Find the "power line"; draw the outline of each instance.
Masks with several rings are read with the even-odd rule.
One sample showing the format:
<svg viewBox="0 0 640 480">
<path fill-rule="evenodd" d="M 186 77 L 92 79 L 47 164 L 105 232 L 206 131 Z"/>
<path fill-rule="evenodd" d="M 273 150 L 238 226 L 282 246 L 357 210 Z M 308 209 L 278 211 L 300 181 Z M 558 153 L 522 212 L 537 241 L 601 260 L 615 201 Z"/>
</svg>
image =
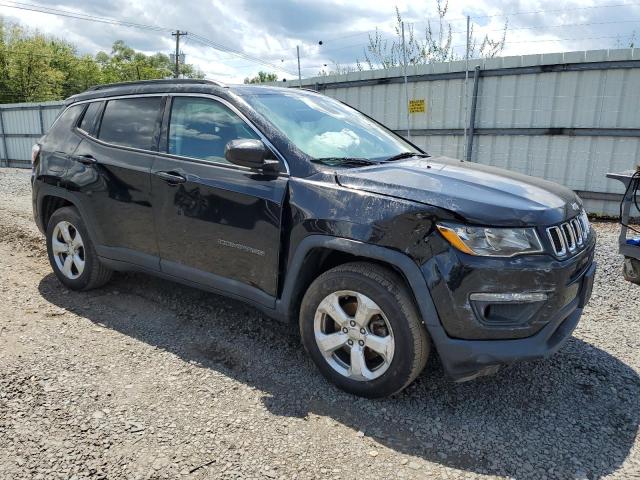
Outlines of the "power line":
<svg viewBox="0 0 640 480">
<path fill-rule="evenodd" d="M 82 20 L 159 32 L 172 32 L 172 29 L 160 26 L 127 21 L 93 15 L 35 4 L 17 1 L 12 2 L 0 1 L 0 6 Z M 243 60 L 254 63 L 258 63 L 294 76 L 297 74 L 284 67 L 260 58 L 254 57 L 240 50 L 229 47 L 200 35 L 191 34 L 194 41 Z M 529 15 L 543 13 L 553 13 L 640 5 L 640 2 L 632 2 L 603 5 L 597 5 L 546 10 L 524 11 L 490 15 L 474 15 L 473 19 L 484 18 L 507 17 L 519 15 Z M 564 28 L 574 26 L 583 26 L 628 23 L 640 23 L 637 19 L 616 21 L 570 23 L 542 26 L 512 28 L 508 31 L 533 30 L 542 30 L 548 28 Z M 620 38 L 630 37 L 633 35 L 548 39 L 517 41 L 507 41 L 506 44 L 555 42 Z M 318 56 L 326 53 L 361 46 L 366 49 L 366 45 L 358 44 L 352 44 L 335 47 L 319 49 Z M 371 36 L 371 32 L 355 32 L 322 40 L 323 43 L 367 34 Z M 382 39 L 389 40 L 396 38 L 389 33 L 382 33 Z M 489 32 L 503 31 L 503 29 L 489 30 Z M 464 32 L 452 30 L 451 33 L 464 33 Z M 302 67 L 307 70 L 314 67 Z M 455 49 L 461 45 L 453 45 Z M 289 50 L 283 50 L 279 52 L 286 52 Z M 269 53 L 280 53 L 277 51 Z M 306 58 L 311 58 L 310 54 Z"/>
<path fill-rule="evenodd" d="M 492 15 L 472 15 L 472 20 L 478 18 L 504 17 L 529 14 L 566 11 L 601 8 L 611 8 L 615 7 L 640 5 L 640 1 L 633 3 L 627 3 L 607 5 L 602 5 L 550 10 L 543 10 L 523 12 L 514 12 L 506 14 Z M 617 21 L 589 22 L 579 23 L 566 23 L 562 24 L 528 27 L 519 27 L 515 28 L 509 27 L 507 31 L 536 30 L 543 30 L 547 28 L 558 28 L 578 26 L 602 25 L 628 23 L 640 23 L 640 20 L 619 20 Z M 371 31 L 362 31 L 321 40 L 324 44 L 335 41 L 362 35 L 371 35 L 376 33 Z M 422 25 L 429 21 L 433 22 L 439 20 L 439 18 L 431 18 L 424 20 L 408 22 L 412 25 Z M 328 49 L 322 48 L 323 51 L 330 51 L 358 46 L 359 44 L 352 44 L 347 46 L 335 47 Z M 385 39 L 395 39 L 395 34 L 380 32 Z M 495 32 L 502 32 L 504 28 L 499 29 L 485 30 L 482 33 Z M 466 31 L 460 30 L 452 30 L 451 34 L 466 34 Z M 283 53 L 289 51 L 290 50 L 271 51 L 271 53 Z M 466 21 L 466 17 L 454 17 L 450 20 L 460 19 Z M 450 23 L 449 19 L 445 19 L 445 22 Z M 439 33 L 438 28 L 433 33 Z M 307 57 L 306 55 L 300 58 Z"/>
<path fill-rule="evenodd" d="M 574 23 L 569 23 L 550 25 L 546 25 L 527 27 L 522 27 L 512 28 L 510 25 L 507 29 L 507 32 L 529 30 L 543 30 L 551 28 L 560 28 L 582 26 L 604 25 L 615 24 L 619 24 L 640 23 L 640 20 L 617 20 L 613 21 L 594 22 Z M 499 29 L 481 30 L 482 33 L 501 32 L 505 30 L 504 27 Z M 467 32 L 459 30 L 452 30 L 451 33 L 456 34 L 462 34 Z M 474 24 L 475 27 L 480 25 Z"/>
<path fill-rule="evenodd" d="M 345 46 L 330 48 L 331 49 L 326 49 L 322 48 L 318 53 L 319 57 L 320 56 L 327 52 L 332 52 L 340 50 L 343 50 L 356 47 L 362 47 L 364 50 L 369 45 L 367 44 L 358 43 L 358 44 L 345 45 Z M 311 58 L 311 56 L 310 55 L 306 55 L 301 57 L 302 58 Z M 393 38 L 387 38 L 387 40 L 391 40 Z"/>
<path fill-rule="evenodd" d="M 613 24 L 636 23 L 640 23 L 640 20 L 618 20 L 614 21 L 593 22 L 577 23 L 571 23 L 551 25 L 540 26 L 530 27 L 524 27 L 514 28 L 508 27 L 508 31 L 535 30 L 541 30 L 549 28 L 555 28 L 570 27 L 581 26 L 604 25 Z M 487 30 L 486 32 L 490 32 L 503 31 L 504 29 Z"/>
<path fill-rule="evenodd" d="M 526 30 L 543 30 L 549 28 L 560 28 L 576 26 L 583 26 L 634 23 L 640 24 L 640 20 L 621 20 L 617 21 L 594 22 L 576 23 L 570 23 L 551 25 L 531 27 L 513 28 L 509 27 L 507 32 Z M 326 49 L 322 47 L 318 53 L 320 55 L 326 52 L 330 52 L 357 47 L 366 48 L 368 44 L 359 43 L 357 44 L 343 45 L 343 46 Z M 574 38 L 552 40 L 554 41 L 567 40 L 579 40 L 583 39 L 587 40 L 597 38 L 618 38 L 618 36 L 613 36 L 609 37 L 596 37 Z M 397 40 L 397 37 L 389 34 L 380 37 L 385 40 Z M 520 43 L 537 42 L 540 40 L 528 40 L 526 41 L 508 41 L 504 43 Z M 492 30 L 486 30 L 481 33 L 500 32 L 505 31 L 503 29 L 496 29 Z M 467 32 L 452 30 L 451 34 L 462 34 Z M 454 47 L 465 47 L 465 45 L 454 45 Z M 300 58 L 309 58 L 312 56 L 306 55 Z M 551 40 L 541 40 L 542 42 L 553 41 Z M 367 33 L 371 34 L 371 32 L 362 32 Z"/>
<path fill-rule="evenodd" d="M 605 25 L 608 24 L 635 23 L 640 23 L 640 20 L 624 20 L 620 21 L 590 22 L 570 24 L 572 23 L 543 26 L 516 28 L 509 28 L 507 32 L 525 30 L 540 30 L 548 28 L 554 28 L 576 26 Z M 604 36 L 598 37 L 585 37 L 535 40 L 510 41 L 506 41 L 505 44 L 520 43 L 529 43 L 565 41 L 588 40 L 614 38 L 622 38 L 634 36 L 634 33 L 627 35 Z M 324 49 L 320 50 L 319 54 L 361 46 L 366 49 L 366 44 L 359 43 L 328 49 Z M 495 32 L 501 32 L 505 29 L 487 30 L 482 33 Z M 397 37 L 387 36 L 382 38 L 386 40 L 397 40 Z M 466 45 L 460 44 L 452 45 L 453 48 L 466 47 Z M 462 33 L 467 33 L 465 32 L 452 30 L 451 34 Z"/>
<path fill-rule="evenodd" d="M 169 28 L 139 23 L 92 15 L 39 5 L 22 2 L 0 2 L 0 6 L 22 10 L 27 10 L 52 15 L 102 23 L 161 32 L 174 32 Z M 291 75 L 295 74 L 281 67 L 244 53 L 236 49 L 230 48 L 201 36 L 192 33 L 191 36 L 197 41 L 210 47 L 241 58 L 247 60 L 269 66 L 285 72 Z"/>
<path fill-rule="evenodd" d="M 338 40 L 341 40 L 347 38 L 351 38 L 357 36 L 366 35 L 370 35 L 372 31 L 362 31 L 340 36 L 328 38 L 319 38 L 317 43 L 306 43 L 302 46 L 317 46 L 322 41 L 321 45 Z M 279 53 L 286 53 L 290 52 L 295 49 L 295 45 L 286 49 L 276 50 L 270 50 L 270 53 L 274 54 Z M 305 58 L 302 55 L 301 58 Z"/>
<path fill-rule="evenodd" d="M 612 39 L 617 39 L 630 38 L 636 35 L 633 33 L 628 35 L 615 35 L 607 36 L 585 37 L 564 38 L 550 39 L 527 40 L 513 41 L 505 41 L 505 44 L 517 44 L 540 43 L 549 43 L 565 41 L 576 41 L 589 40 Z M 466 45 L 461 44 L 452 45 L 452 48 L 466 47 Z"/>
<path fill-rule="evenodd" d="M 268 66 L 295 76 L 297 74 L 282 67 L 267 61 L 253 57 L 233 48 L 223 46 L 216 42 L 196 34 L 191 34 L 192 39 L 202 44 L 237 56 L 246 60 L 249 60 Z"/>
<path fill-rule="evenodd" d="M 550 39 L 529 40 L 515 41 L 506 41 L 505 44 L 524 43 L 540 43 L 549 42 L 570 41 L 593 40 L 606 39 L 625 38 L 634 36 L 634 34 L 630 34 L 628 35 L 617 35 L 607 36 L 585 37 L 566 38 Z"/>
<path fill-rule="evenodd" d="M 361 43 L 337 47 L 332 47 L 328 49 L 324 47 L 325 44 L 335 42 L 333 41 L 364 35 L 374 35 L 376 32 L 380 34 L 382 38 L 391 39 L 394 34 L 380 30 L 373 31 L 369 30 L 367 31 L 355 32 L 350 34 L 328 38 L 320 38 L 318 43 L 304 43 L 301 47 L 309 48 L 317 45 L 322 51 L 331 51 L 339 49 L 350 48 L 348 47 L 361 45 Z M 289 48 L 280 50 L 271 50 L 268 52 L 272 54 L 285 53 L 289 53 L 294 50 L 295 46 Z M 301 58 L 309 58 L 309 55 L 301 55 Z"/>
<path fill-rule="evenodd" d="M 5 2 L 0 2 L 0 6 L 5 6 L 5 7 L 31 11 L 70 18 L 85 20 L 108 24 L 131 27 L 162 32 L 171 32 L 172 30 L 168 28 L 132 22 L 102 17 L 70 11 L 21 2 L 11 2 L 14 4 L 9 4 Z"/>
<path fill-rule="evenodd" d="M 526 15 L 544 13 L 554 13 L 571 11 L 582 10 L 596 9 L 605 8 L 612 8 L 626 6 L 636 6 L 640 5 L 640 2 L 632 2 L 630 3 L 624 3 L 604 5 L 597 5 L 580 7 L 576 7 L 557 9 L 518 12 L 514 12 L 506 14 L 482 15 L 478 16 L 474 15 L 473 18 L 484 18 L 507 17 L 519 15 Z"/>
<path fill-rule="evenodd" d="M 514 16 L 529 15 L 549 13 L 571 12 L 572 11 L 598 9 L 623 7 L 628 6 L 636 6 L 640 5 L 640 2 L 629 2 L 627 3 L 621 3 L 602 5 L 595 5 L 580 7 L 575 7 L 529 11 L 519 11 L 507 13 L 480 15 L 471 15 L 472 19 L 489 18 L 506 18 Z M 431 17 L 423 20 L 413 21 L 410 23 L 419 24 L 425 24 L 428 22 L 436 22 L 440 19 Z M 461 16 L 448 18 L 446 22 L 466 22 L 466 16 Z"/>
<path fill-rule="evenodd" d="M 632 23 L 640 23 L 640 20 L 625 20 L 621 21 L 593 22 L 571 24 L 561 24 L 537 27 L 515 28 L 516 29 L 509 28 L 508 31 L 530 30 L 534 30 L 550 28 L 576 26 L 602 25 L 609 24 Z M 622 38 L 634 36 L 634 33 L 627 35 L 622 35 L 595 37 L 585 37 L 536 40 L 506 41 L 505 44 L 520 43 L 530 43 L 546 42 L 586 40 L 613 38 Z M 362 46 L 365 50 L 368 44 L 357 43 L 328 49 L 323 48 L 317 53 L 321 55 L 326 52 L 330 52 Z M 397 37 L 381 37 L 386 40 L 397 40 Z M 489 30 L 482 33 L 490 32 L 503 31 L 502 28 L 497 30 Z M 456 48 L 467 46 L 461 44 L 451 45 Z M 451 33 L 465 33 L 467 32 L 453 31 Z M 310 56 L 305 56 L 301 58 L 310 58 Z"/>
</svg>

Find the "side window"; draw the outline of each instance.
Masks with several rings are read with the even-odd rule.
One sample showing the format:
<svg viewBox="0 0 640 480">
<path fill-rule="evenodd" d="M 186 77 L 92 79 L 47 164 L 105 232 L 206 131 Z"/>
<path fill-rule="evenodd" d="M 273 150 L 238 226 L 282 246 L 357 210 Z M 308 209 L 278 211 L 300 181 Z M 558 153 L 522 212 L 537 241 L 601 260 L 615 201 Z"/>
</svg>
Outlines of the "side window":
<svg viewBox="0 0 640 480">
<path fill-rule="evenodd" d="M 155 135 L 159 121 L 159 114 L 162 101 L 162 97 L 143 97 L 137 98 L 111 100 L 107 102 L 100 127 L 98 139 L 110 143 L 148 150 L 155 150 L 156 146 Z"/>
<path fill-rule="evenodd" d="M 228 163 L 225 158 L 224 151 L 226 144 L 231 140 L 243 138 L 256 139 L 260 138 L 244 121 L 228 108 L 219 102 L 210 99 L 194 97 L 173 97 L 169 127 L 168 153 L 177 155 L 220 163 Z"/>
<path fill-rule="evenodd" d="M 91 102 L 88 106 L 80 123 L 79 128 L 90 135 L 94 135 L 94 130 L 96 126 L 97 119 L 102 107 L 104 102 Z"/>
</svg>

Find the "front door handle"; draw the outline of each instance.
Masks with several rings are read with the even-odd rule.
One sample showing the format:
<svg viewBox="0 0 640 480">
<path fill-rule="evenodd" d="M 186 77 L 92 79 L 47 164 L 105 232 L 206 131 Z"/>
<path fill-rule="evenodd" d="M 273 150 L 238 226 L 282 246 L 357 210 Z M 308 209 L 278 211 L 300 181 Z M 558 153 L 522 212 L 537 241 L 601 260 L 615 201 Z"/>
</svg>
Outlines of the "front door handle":
<svg viewBox="0 0 640 480">
<path fill-rule="evenodd" d="M 186 178 L 178 173 L 172 172 L 160 171 L 155 173 L 158 177 L 170 184 L 178 184 L 186 182 Z"/>
<path fill-rule="evenodd" d="M 84 155 L 72 155 L 71 158 L 83 164 L 88 165 L 96 164 L 97 160 L 92 155 L 88 154 Z"/>
</svg>

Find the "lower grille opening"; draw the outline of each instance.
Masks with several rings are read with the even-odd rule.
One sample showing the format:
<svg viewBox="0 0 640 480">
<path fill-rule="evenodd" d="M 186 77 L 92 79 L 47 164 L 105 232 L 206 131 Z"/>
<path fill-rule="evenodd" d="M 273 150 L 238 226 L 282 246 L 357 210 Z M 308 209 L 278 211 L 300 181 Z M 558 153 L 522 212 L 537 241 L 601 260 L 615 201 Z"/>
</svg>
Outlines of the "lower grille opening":
<svg viewBox="0 0 640 480">
<path fill-rule="evenodd" d="M 472 300 L 471 303 L 479 322 L 489 327 L 511 328 L 527 326 L 536 320 L 537 315 L 546 301 L 524 302 L 491 302 Z"/>
</svg>

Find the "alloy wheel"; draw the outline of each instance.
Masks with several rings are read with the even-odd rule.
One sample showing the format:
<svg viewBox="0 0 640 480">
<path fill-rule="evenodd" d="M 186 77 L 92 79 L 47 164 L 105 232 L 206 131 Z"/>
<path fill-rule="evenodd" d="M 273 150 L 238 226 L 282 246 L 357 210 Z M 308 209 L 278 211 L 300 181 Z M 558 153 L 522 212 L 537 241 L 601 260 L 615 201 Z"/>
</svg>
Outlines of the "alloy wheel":
<svg viewBox="0 0 640 480">
<path fill-rule="evenodd" d="M 358 381 L 370 381 L 382 376 L 388 369 L 393 359 L 395 344 L 392 328 L 382 309 L 369 297 L 355 291 L 345 290 L 332 293 L 324 298 L 317 307 L 314 319 L 314 333 L 317 346 L 327 362 L 335 371 L 348 378 Z"/>
<path fill-rule="evenodd" d="M 62 273 L 66 277 L 72 280 L 76 279 L 82 275 L 85 267 L 85 250 L 83 240 L 80 233 L 76 227 L 67 221 L 61 221 L 54 227 L 51 246 L 56 266 Z"/>
</svg>

